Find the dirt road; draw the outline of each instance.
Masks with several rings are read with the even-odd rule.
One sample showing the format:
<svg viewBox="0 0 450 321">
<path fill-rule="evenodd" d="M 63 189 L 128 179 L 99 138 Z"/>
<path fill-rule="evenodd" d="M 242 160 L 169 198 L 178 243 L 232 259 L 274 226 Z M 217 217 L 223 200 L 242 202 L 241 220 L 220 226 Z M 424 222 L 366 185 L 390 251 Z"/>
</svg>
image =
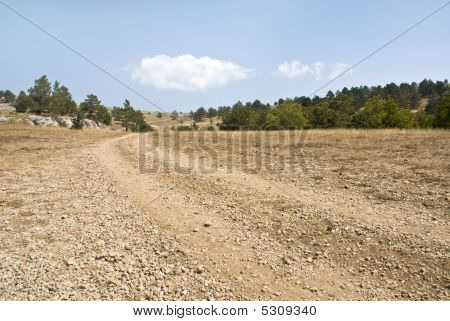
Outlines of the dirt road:
<svg viewBox="0 0 450 321">
<path fill-rule="evenodd" d="M 146 164 L 160 163 L 159 170 L 138 167 L 138 135 L 133 134 L 113 138 L 58 154 L 42 163 L 2 172 L 0 234 L 0 299 L 138 299 L 217 299 L 334 300 L 449 299 L 449 248 L 448 201 L 445 187 L 429 197 L 436 202 L 419 208 L 415 201 L 403 202 L 368 198 L 356 184 L 348 186 L 327 177 L 317 179 L 315 168 L 300 179 L 278 173 L 265 175 L 241 170 L 238 166 L 229 172 L 225 169 L 202 171 L 191 164 L 201 158 L 174 146 L 151 148 L 152 133 L 147 136 Z M 318 182 L 312 185 L 307 179 Z"/>
</svg>

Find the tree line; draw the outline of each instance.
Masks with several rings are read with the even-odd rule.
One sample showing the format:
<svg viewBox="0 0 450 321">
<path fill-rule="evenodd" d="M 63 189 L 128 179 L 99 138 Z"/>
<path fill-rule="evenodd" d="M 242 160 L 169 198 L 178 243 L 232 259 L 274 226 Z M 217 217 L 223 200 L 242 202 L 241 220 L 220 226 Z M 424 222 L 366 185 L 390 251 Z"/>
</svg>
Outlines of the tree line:
<svg viewBox="0 0 450 321">
<path fill-rule="evenodd" d="M 0 90 L 0 98 L 4 101 L 13 105 L 18 113 L 22 113 L 26 112 L 41 115 L 56 116 L 72 116 L 73 129 L 82 129 L 85 117 L 86 118 L 105 125 L 111 125 L 113 119 L 119 121 L 126 130 L 137 131 L 146 131 L 151 130 L 151 126 L 145 122 L 142 112 L 134 109 L 128 100 L 125 99 L 124 108 L 113 107 L 113 116 L 108 109 L 101 102 L 96 95 L 92 94 L 87 95 L 86 99 L 77 106 L 70 93 L 68 88 L 56 81 L 52 85 L 45 74 L 38 79 L 34 81 L 34 85 L 27 90 L 27 94 L 22 90 L 17 97 L 9 90 Z"/>
<path fill-rule="evenodd" d="M 233 130 L 244 129 L 248 130 L 267 129 L 335 128 L 450 128 L 450 89 L 448 80 L 434 82 L 426 79 L 418 84 L 414 82 L 397 84 L 391 83 L 384 86 L 364 86 L 348 88 L 344 88 L 335 92 L 330 91 L 323 97 L 316 96 L 312 98 L 304 96 L 285 99 L 280 99 L 272 105 L 262 103 L 258 100 L 246 103 L 238 102 L 232 106 L 223 106 L 216 109 L 212 108 L 206 110 L 203 106 L 189 114 L 194 121 L 201 121 L 204 117 L 221 116 L 222 122 L 218 124 L 221 130 Z M 427 101 L 425 109 L 417 110 L 423 98 Z"/>
</svg>

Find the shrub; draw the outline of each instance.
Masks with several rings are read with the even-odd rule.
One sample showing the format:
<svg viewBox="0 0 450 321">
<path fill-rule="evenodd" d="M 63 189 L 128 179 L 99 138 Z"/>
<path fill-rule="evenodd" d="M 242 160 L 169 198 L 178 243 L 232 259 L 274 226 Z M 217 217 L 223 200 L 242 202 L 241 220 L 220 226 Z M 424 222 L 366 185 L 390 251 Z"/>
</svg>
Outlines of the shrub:
<svg viewBox="0 0 450 321">
<path fill-rule="evenodd" d="M 84 118 L 85 118 L 83 113 L 79 108 L 76 113 L 76 117 L 72 119 L 72 125 L 71 129 L 82 129 L 84 125 Z"/>
</svg>

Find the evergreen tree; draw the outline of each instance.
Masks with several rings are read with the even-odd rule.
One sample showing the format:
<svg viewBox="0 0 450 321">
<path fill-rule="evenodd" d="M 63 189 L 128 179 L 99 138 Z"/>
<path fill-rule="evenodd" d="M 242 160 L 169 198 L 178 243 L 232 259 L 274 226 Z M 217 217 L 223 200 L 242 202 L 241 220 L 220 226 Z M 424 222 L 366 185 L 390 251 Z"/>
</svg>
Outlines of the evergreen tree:
<svg viewBox="0 0 450 321">
<path fill-rule="evenodd" d="M 17 98 L 14 105 L 16 109 L 16 111 L 22 113 L 27 112 L 30 110 L 34 110 L 36 102 L 29 96 L 23 91 L 21 91 L 17 97 Z"/>
<path fill-rule="evenodd" d="M 450 93 L 448 93 L 442 97 L 437 103 L 436 112 L 434 123 L 434 126 L 440 128 L 450 128 Z"/>
<path fill-rule="evenodd" d="M 86 118 L 93 120 L 97 122 L 100 122 L 106 125 L 110 125 L 112 120 L 111 116 L 107 108 L 101 104 L 101 102 L 96 95 L 92 94 L 88 94 L 84 102 L 80 103 L 80 109 L 84 114 Z"/>
<path fill-rule="evenodd" d="M 76 104 L 73 100 L 68 88 L 64 86 L 60 86 L 58 81 L 55 81 L 54 84 L 49 109 L 50 112 L 56 115 L 74 115 L 77 109 Z"/>
<path fill-rule="evenodd" d="M 16 97 L 13 92 L 12 92 L 9 90 L 0 90 L 0 99 L 3 99 L 4 102 L 11 104 L 13 104 L 16 98 Z"/>
<path fill-rule="evenodd" d="M 29 88 L 28 92 L 30 97 L 34 100 L 35 104 L 29 110 L 38 114 L 48 111 L 51 98 L 51 85 L 46 76 L 47 75 L 42 75 L 39 79 L 35 80 L 33 87 Z"/>
</svg>

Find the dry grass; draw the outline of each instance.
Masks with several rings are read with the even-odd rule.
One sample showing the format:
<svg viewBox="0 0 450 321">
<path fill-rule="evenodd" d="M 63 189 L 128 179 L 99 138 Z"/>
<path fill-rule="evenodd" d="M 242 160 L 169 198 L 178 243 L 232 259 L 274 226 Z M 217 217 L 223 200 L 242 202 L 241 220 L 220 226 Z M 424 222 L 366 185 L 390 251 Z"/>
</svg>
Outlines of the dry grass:
<svg viewBox="0 0 450 321">
<path fill-rule="evenodd" d="M 65 128 L 41 127 L 35 127 L 27 125 L 17 124 L 0 125 L 0 172 L 21 168 L 25 166 L 31 166 L 35 165 L 39 162 L 54 157 L 62 153 L 68 153 L 78 148 L 101 141 L 101 140 L 124 134 L 121 132 L 93 129 L 73 130 Z"/>
<path fill-rule="evenodd" d="M 177 150 L 193 159 L 201 159 L 206 164 L 213 164 L 220 168 L 230 168 L 234 171 L 261 175 L 266 178 L 283 182 L 317 185 L 319 189 L 333 187 L 339 189 L 350 188 L 372 198 L 382 201 L 411 201 L 426 204 L 428 198 L 433 199 L 430 206 L 445 207 L 444 201 L 448 190 L 450 178 L 450 132 L 445 130 L 398 130 L 394 129 L 372 130 L 356 130 L 338 129 L 336 130 L 325 130 L 265 132 L 192 132 L 177 133 L 169 132 L 148 134 L 148 151 L 157 146 L 164 150 Z"/>
</svg>

